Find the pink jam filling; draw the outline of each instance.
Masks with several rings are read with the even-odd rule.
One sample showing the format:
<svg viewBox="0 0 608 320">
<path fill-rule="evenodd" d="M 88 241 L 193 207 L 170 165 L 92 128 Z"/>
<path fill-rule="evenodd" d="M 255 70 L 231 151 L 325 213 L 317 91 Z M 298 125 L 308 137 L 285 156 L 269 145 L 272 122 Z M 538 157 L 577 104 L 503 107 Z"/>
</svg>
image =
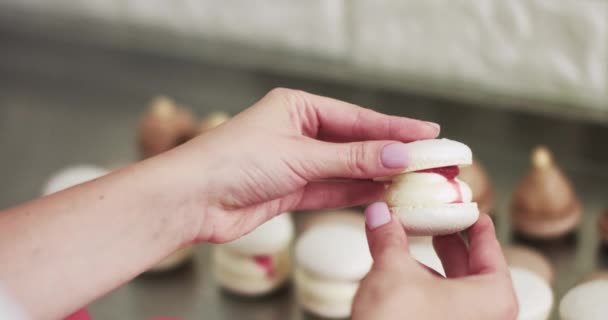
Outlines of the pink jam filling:
<svg viewBox="0 0 608 320">
<path fill-rule="evenodd" d="M 270 278 L 274 276 L 274 272 L 275 272 L 273 263 L 273 259 L 271 255 L 258 255 L 253 257 L 255 263 L 264 270 L 267 277 Z"/>
<path fill-rule="evenodd" d="M 462 203 L 463 199 L 462 192 L 459 183 L 455 180 L 459 173 L 459 166 L 449 166 L 445 167 L 434 168 L 416 171 L 418 172 L 433 173 L 439 174 L 445 177 L 455 190 L 457 195 L 456 199 L 451 203 Z"/>
</svg>

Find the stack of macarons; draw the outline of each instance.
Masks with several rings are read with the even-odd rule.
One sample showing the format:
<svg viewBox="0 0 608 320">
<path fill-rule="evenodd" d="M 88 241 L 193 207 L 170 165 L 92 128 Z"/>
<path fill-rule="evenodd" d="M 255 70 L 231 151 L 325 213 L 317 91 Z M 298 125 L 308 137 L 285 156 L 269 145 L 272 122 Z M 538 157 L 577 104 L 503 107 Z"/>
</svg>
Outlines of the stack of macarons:
<svg viewBox="0 0 608 320">
<path fill-rule="evenodd" d="M 267 294 L 279 288 L 286 283 L 291 274 L 291 246 L 295 231 L 293 220 L 289 213 L 283 213 L 273 218 L 249 233 L 231 242 L 215 246 L 213 252 L 213 267 L 216 279 L 219 285 L 232 293 L 249 296 L 257 296 Z"/>
<path fill-rule="evenodd" d="M 363 217 L 359 214 L 354 214 L 349 217 L 343 214 L 343 218 L 337 217 L 321 220 L 305 229 L 297 241 L 295 247 L 295 286 L 296 298 L 300 306 L 309 313 L 328 318 L 343 318 L 350 316 L 352 302 L 360 282 L 370 269 L 372 264 L 372 259 L 368 249 Z"/>
<path fill-rule="evenodd" d="M 512 282 L 519 307 L 518 320 L 548 320 L 554 303 L 554 297 L 550 286 L 541 276 L 529 270 L 523 268 L 510 266 L 510 269 Z"/>
<path fill-rule="evenodd" d="M 580 284 L 569 290 L 560 301 L 559 310 L 560 320 L 603 320 L 608 319 L 608 279 L 604 278 L 598 278 Z"/>
<path fill-rule="evenodd" d="M 503 247 L 503 252 L 509 266 L 525 269 L 535 273 L 547 282 L 551 287 L 554 283 L 555 279 L 555 271 L 549 259 L 535 249 L 527 246 L 519 245 L 511 245 Z"/>
<path fill-rule="evenodd" d="M 478 219 L 479 213 L 476 202 L 472 202 L 472 193 L 468 185 L 457 178 L 459 174 L 459 166 L 471 165 L 472 161 L 472 153 L 470 148 L 462 143 L 447 139 L 430 139 L 408 143 L 408 167 L 401 173 L 391 177 L 380 178 L 379 180 L 392 180 L 392 184 L 386 192 L 385 199 L 391 211 L 399 218 L 409 235 L 438 235 L 449 234 L 461 231 L 469 227 Z"/>
</svg>

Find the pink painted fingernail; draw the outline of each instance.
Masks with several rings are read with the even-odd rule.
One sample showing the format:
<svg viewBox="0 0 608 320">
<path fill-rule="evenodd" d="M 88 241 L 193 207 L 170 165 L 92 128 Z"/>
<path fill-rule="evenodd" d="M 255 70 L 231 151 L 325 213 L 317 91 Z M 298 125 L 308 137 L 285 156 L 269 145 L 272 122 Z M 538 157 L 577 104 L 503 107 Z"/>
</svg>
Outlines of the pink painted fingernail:
<svg viewBox="0 0 608 320">
<path fill-rule="evenodd" d="M 388 207 L 386 203 L 382 202 L 371 203 L 366 209 L 365 212 L 365 219 L 367 227 L 371 230 L 386 224 L 391 221 L 391 215 Z"/>
<path fill-rule="evenodd" d="M 381 160 L 384 167 L 392 169 L 397 168 L 404 168 L 408 165 L 407 149 L 407 145 L 403 143 L 392 143 L 394 144 L 389 144 L 383 147 L 381 154 Z"/>
<path fill-rule="evenodd" d="M 437 130 L 439 131 L 440 129 L 440 125 L 436 123 L 432 122 L 426 121 L 426 123 L 433 127 Z"/>
</svg>

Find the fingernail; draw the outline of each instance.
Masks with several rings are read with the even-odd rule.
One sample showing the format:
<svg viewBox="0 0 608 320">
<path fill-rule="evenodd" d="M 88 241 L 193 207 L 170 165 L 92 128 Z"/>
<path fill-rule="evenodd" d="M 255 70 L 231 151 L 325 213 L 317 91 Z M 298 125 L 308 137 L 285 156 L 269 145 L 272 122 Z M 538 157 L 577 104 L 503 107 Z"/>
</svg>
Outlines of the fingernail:
<svg viewBox="0 0 608 320">
<path fill-rule="evenodd" d="M 408 165 L 407 150 L 407 145 L 402 143 L 394 143 L 386 145 L 382 150 L 381 155 L 381 160 L 384 167 L 389 168 L 404 168 Z"/>
<path fill-rule="evenodd" d="M 440 125 L 436 123 L 427 121 L 425 122 L 430 125 L 435 128 L 435 129 L 439 131 L 440 129 Z"/>
<path fill-rule="evenodd" d="M 371 230 L 386 224 L 391 221 L 391 216 L 390 212 L 386 203 L 382 202 L 373 203 L 366 208 L 365 215 L 365 219 L 367 227 Z"/>
</svg>

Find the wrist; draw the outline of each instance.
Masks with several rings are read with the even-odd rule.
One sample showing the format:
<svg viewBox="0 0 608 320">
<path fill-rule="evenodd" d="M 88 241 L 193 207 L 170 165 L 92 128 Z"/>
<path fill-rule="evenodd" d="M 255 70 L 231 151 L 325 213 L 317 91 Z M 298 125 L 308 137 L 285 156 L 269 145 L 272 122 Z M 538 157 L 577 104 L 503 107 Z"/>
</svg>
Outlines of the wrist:
<svg viewBox="0 0 608 320">
<path fill-rule="evenodd" d="M 201 236 L 203 232 L 203 226 L 207 223 L 208 209 L 210 204 L 208 183 L 210 179 L 209 160 L 207 149 L 203 144 L 187 143 L 179 147 L 143 162 L 142 165 L 149 166 L 153 173 L 145 175 L 155 180 L 150 183 L 155 185 L 155 191 L 160 202 L 158 206 L 165 209 L 158 213 L 175 226 L 171 228 L 181 236 L 180 246 L 206 240 Z"/>
<path fill-rule="evenodd" d="M 142 190 L 148 191 L 140 193 L 142 203 L 146 205 L 154 220 L 162 221 L 161 230 L 158 230 L 160 236 L 170 242 L 173 250 L 186 246 L 196 240 L 206 212 L 205 198 L 193 190 L 193 186 L 201 172 L 184 161 L 178 152 L 169 152 L 149 159 L 136 164 L 134 170 L 136 175 L 140 171 Z"/>
</svg>

